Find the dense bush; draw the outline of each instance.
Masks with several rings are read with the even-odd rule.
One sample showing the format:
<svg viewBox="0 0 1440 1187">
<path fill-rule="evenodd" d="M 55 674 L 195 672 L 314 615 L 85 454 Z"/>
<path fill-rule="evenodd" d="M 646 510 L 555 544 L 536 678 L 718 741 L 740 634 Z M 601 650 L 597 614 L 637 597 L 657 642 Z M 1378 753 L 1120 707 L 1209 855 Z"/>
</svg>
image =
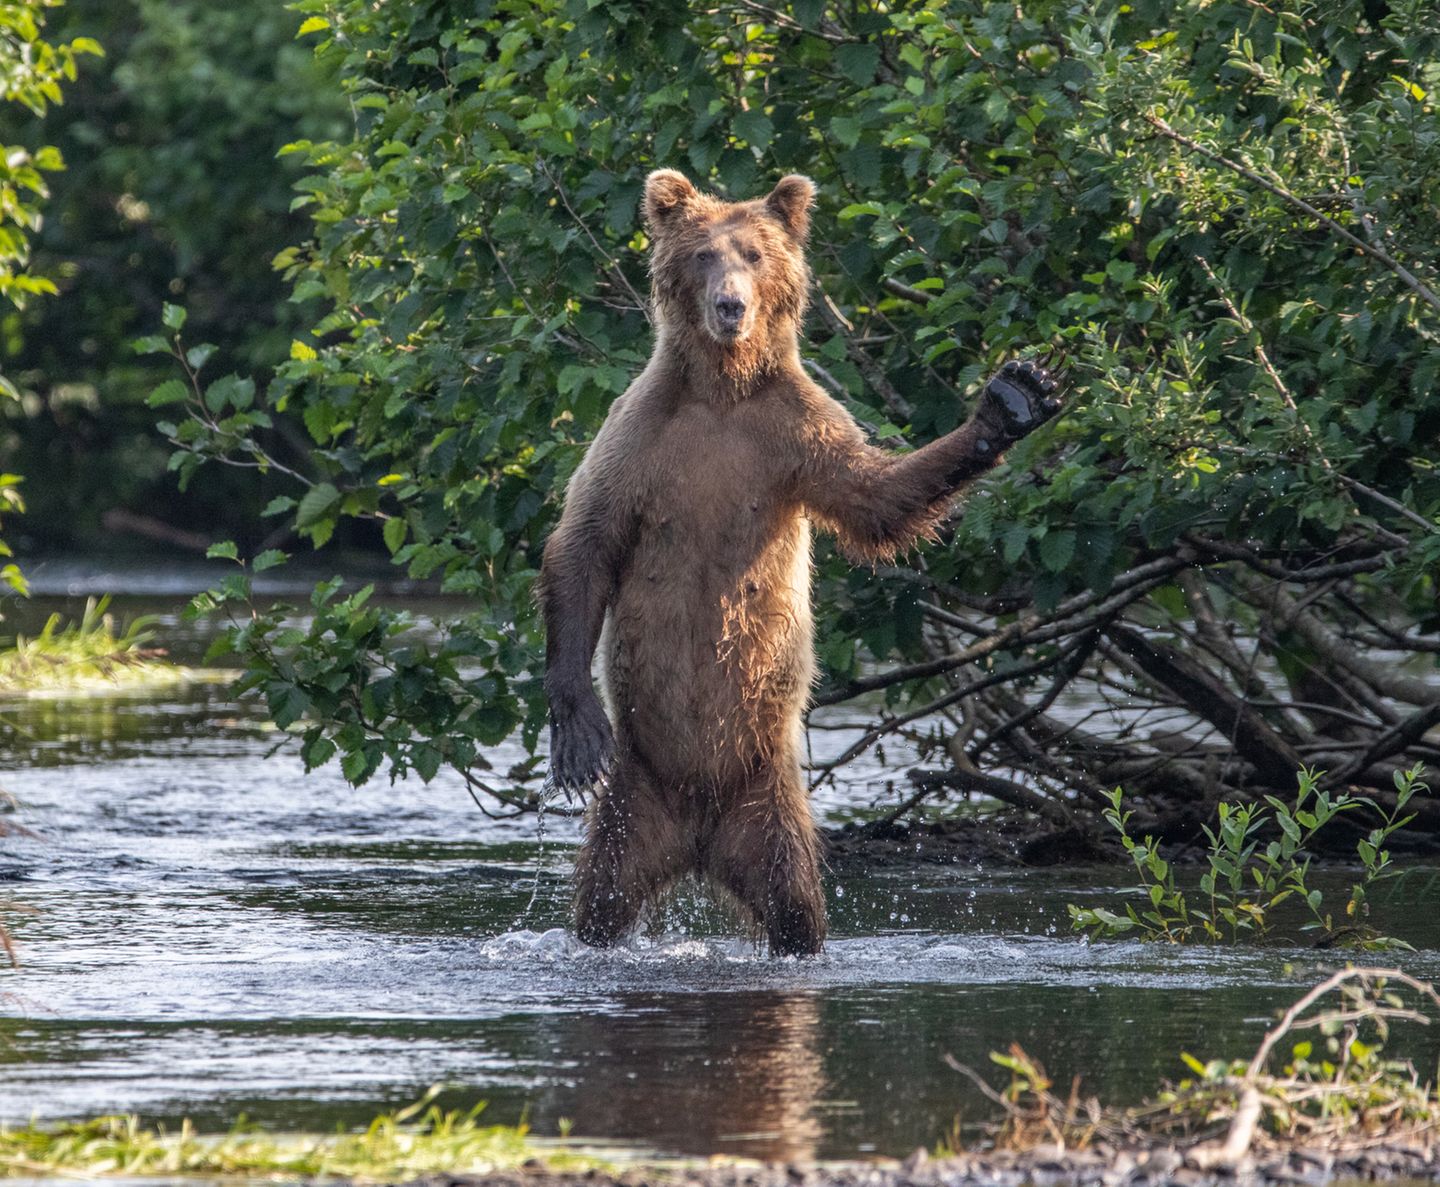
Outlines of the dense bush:
<svg viewBox="0 0 1440 1187">
<path fill-rule="evenodd" d="M 303 31 L 355 110 L 354 138 L 292 144 L 311 171 L 301 187 L 314 238 L 281 257 L 296 300 L 327 307 L 263 395 L 239 378 L 167 384 L 154 399 L 186 411 L 168 423 L 184 478 L 210 456 L 269 466 L 261 434 L 274 416 L 299 416 L 315 446 L 292 491 L 268 508 L 319 547 L 348 519 L 375 521 L 398 566 L 476 601 L 437 653 L 416 642 L 403 618 L 320 591 L 308 630 L 262 613 L 230 637 L 282 725 L 306 719 L 311 762 L 342 752 L 348 776 L 365 779 L 387 759 L 430 776 L 444 761 L 468 771 L 478 750 L 523 722 L 533 745 L 542 720 L 530 583 L 560 492 L 610 403 L 647 357 L 645 246 L 636 208 L 645 171 L 675 165 L 721 194 L 750 197 L 790 170 L 820 183 L 808 365 L 892 446 L 923 442 L 957 424 L 984 371 L 1030 345 L 1063 345 L 1077 361 L 1074 410 L 980 486 L 943 544 L 875 574 L 819 556 L 825 704 L 884 690 L 862 749 L 899 731 L 939 764 L 916 775 L 916 801 L 949 789 L 981 789 L 1067 825 L 1121 781 L 1167 818 L 1225 790 L 1290 787 L 1300 762 L 1330 770 L 1330 782 L 1389 788 L 1395 765 L 1438 754 L 1424 734 L 1440 720 L 1436 683 L 1366 651 L 1411 650 L 1434 673 L 1440 490 L 1435 463 L 1440 307 L 1428 252 L 1440 236 L 1437 199 L 1440 14 L 1424 0 L 1316 5 L 1143 0 L 1125 6 L 961 0 L 938 6 L 725 3 L 708 9 L 632 4 L 305 1 Z M 209 602 L 244 599 L 241 573 Z"/>
</svg>

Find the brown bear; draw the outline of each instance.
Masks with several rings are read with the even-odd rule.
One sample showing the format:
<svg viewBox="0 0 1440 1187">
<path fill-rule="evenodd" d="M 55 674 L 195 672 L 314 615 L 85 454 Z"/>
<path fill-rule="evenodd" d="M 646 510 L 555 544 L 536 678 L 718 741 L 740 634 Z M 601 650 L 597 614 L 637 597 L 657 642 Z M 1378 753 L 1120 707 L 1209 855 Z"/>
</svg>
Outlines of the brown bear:
<svg viewBox="0 0 1440 1187">
<path fill-rule="evenodd" d="M 679 877 L 692 872 L 737 899 L 767 937 L 772 954 L 814 954 L 827 934 L 818 845 L 801 766 L 802 716 L 813 678 L 810 524 L 834 535 L 847 556 L 870 564 L 933 534 L 960 485 L 994 466 L 1004 448 L 1058 412 L 1055 379 L 1038 364 L 1010 361 L 986 387 L 973 416 L 954 432 L 910 454 L 873 448 L 848 412 L 806 376 L 798 348 L 810 277 L 804 253 L 815 187 L 808 178 L 787 175 L 766 198 L 732 204 L 701 193 L 679 172 L 659 169 L 647 178 L 643 211 L 652 245 L 652 295 L 657 335 L 650 363 L 614 405 L 567 488 L 561 521 L 545 547 L 539 589 L 547 636 L 546 689 L 550 708 L 552 781 L 568 792 L 597 787 L 576 869 L 576 930 L 588 944 L 611 945 L 631 931 L 645 905 Z M 591 662 L 601 646 L 609 717 L 592 684 Z"/>
</svg>

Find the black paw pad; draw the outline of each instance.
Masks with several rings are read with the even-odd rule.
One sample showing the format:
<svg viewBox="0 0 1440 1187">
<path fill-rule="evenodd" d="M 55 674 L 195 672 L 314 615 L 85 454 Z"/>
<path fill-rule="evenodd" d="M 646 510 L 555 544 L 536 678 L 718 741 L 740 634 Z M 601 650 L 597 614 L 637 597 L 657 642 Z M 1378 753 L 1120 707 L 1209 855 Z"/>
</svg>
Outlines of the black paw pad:
<svg viewBox="0 0 1440 1187">
<path fill-rule="evenodd" d="M 1062 384 L 1062 377 L 1040 361 L 1028 359 L 1012 360 L 1006 362 L 986 386 L 982 395 L 981 414 L 995 426 L 1008 441 L 1018 440 L 1058 414 L 1063 406 L 1058 394 Z"/>
</svg>

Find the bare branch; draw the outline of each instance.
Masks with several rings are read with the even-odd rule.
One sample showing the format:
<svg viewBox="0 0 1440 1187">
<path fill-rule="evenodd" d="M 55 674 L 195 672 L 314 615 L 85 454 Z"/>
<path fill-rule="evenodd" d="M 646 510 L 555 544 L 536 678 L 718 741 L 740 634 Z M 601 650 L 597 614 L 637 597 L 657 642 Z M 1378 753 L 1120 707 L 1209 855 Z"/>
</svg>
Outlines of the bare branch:
<svg viewBox="0 0 1440 1187">
<path fill-rule="evenodd" d="M 907 776 L 920 789 L 891 819 L 897 819 L 927 795 L 938 789 L 952 789 L 975 792 L 1036 814 L 1062 827 L 1075 827 L 1075 820 L 1059 801 L 1039 793 L 1017 782 L 984 773 L 956 768 L 940 771 L 917 769 L 909 770 Z"/>
<path fill-rule="evenodd" d="M 880 282 L 884 289 L 892 294 L 922 306 L 928 304 L 932 299 L 932 294 L 913 287 L 895 279 L 886 277 Z"/>
</svg>

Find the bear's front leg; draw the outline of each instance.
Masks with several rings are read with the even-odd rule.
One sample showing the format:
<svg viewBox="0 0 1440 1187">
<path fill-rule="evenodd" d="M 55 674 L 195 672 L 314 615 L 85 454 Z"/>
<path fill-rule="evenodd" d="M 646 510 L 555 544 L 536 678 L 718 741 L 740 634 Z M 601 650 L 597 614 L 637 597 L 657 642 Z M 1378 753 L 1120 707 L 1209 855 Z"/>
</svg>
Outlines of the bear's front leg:
<svg viewBox="0 0 1440 1187">
<path fill-rule="evenodd" d="M 589 684 L 588 675 L 584 685 L 573 691 L 550 693 L 550 727 L 551 739 L 549 785 L 565 793 L 567 799 L 577 793 L 582 796 L 604 786 L 613 763 L 614 745 L 613 731 L 602 703 Z"/>
</svg>

